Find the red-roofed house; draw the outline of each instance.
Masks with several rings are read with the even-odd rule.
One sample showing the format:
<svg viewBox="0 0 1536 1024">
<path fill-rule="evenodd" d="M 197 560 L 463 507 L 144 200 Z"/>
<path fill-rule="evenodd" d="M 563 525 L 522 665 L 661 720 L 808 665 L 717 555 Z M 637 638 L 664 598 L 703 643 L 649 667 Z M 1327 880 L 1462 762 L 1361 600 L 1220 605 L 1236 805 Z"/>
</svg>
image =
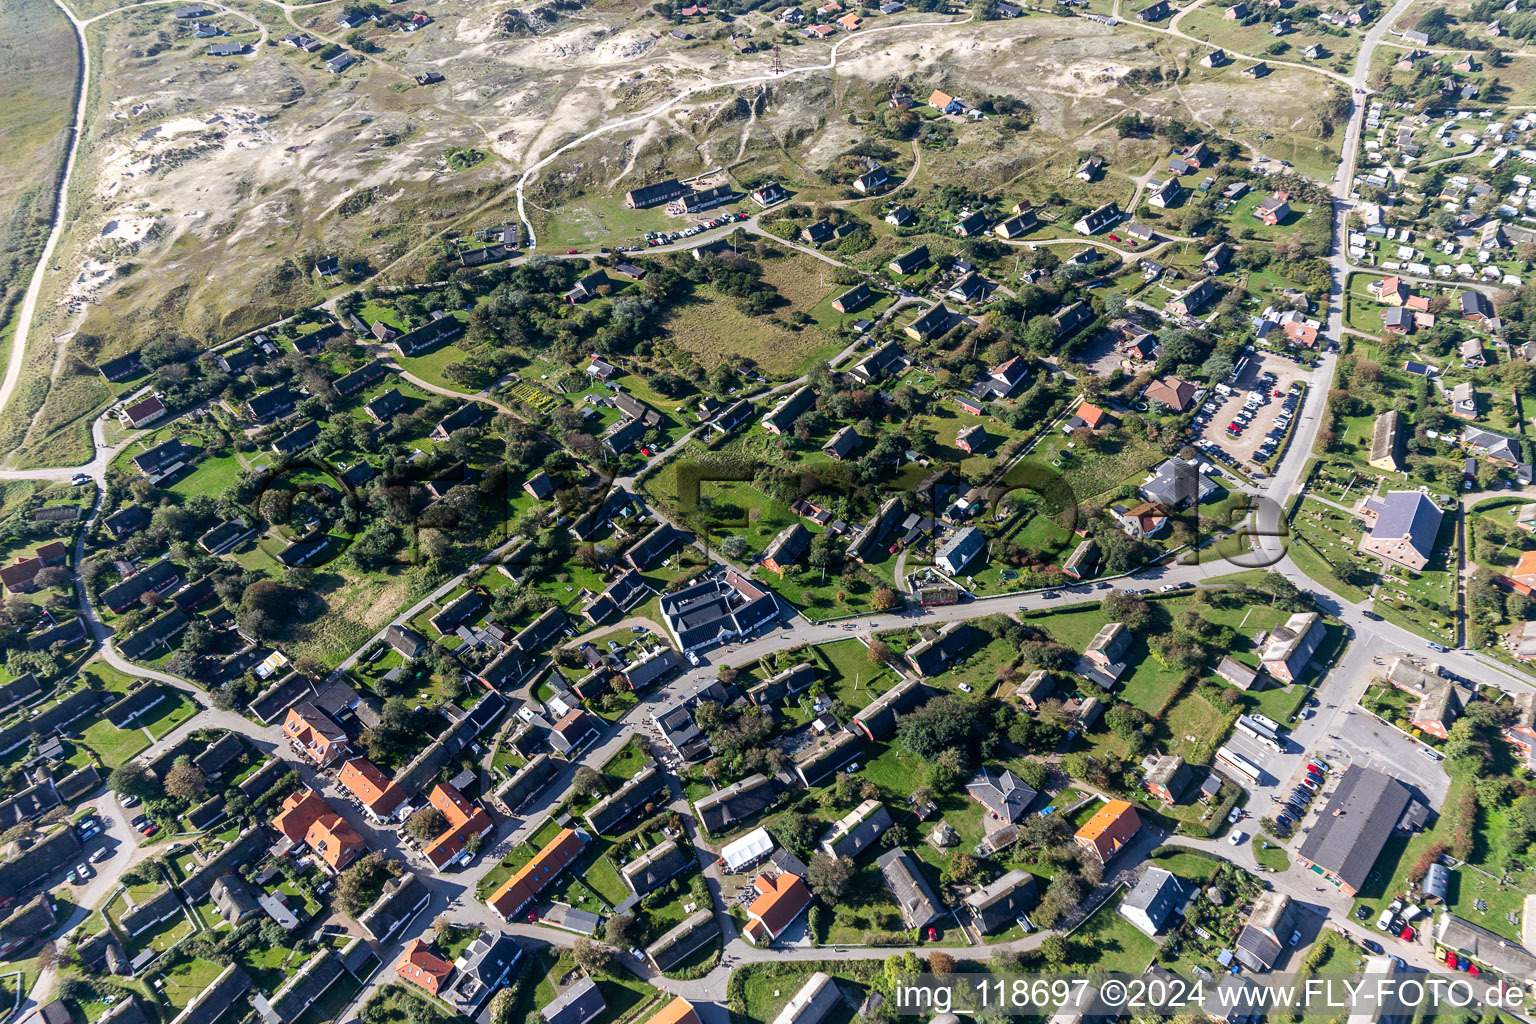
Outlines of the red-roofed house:
<svg viewBox="0 0 1536 1024">
<path fill-rule="evenodd" d="M 362 837 L 340 816 L 327 808 L 326 812 L 318 817 L 309 827 L 305 836 L 305 844 L 334 871 L 340 871 L 353 861 L 366 847 Z"/>
<path fill-rule="evenodd" d="M 1283 329 L 1286 337 L 1293 344 L 1303 348 L 1312 348 L 1316 345 L 1319 333 L 1317 328 L 1301 321 L 1290 321 L 1284 325 Z"/>
<path fill-rule="evenodd" d="M 1076 411 L 1075 419 L 1082 421 L 1081 425 L 1085 425 L 1091 429 L 1097 429 L 1108 424 L 1111 420 L 1110 415 L 1103 410 L 1087 402 L 1082 402 Z"/>
<path fill-rule="evenodd" d="M 566 827 L 526 864 L 497 888 L 485 902 L 504 920 L 508 921 L 533 899 L 567 867 L 578 859 L 584 847 L 584 838 L 578 833 Z"/>
<path fill-rule="evenodd" d="M 274 828 L 295 844 L 304 842 L 310 826 L 323 814 L 329 812 L 329 807 L 319 795 L 306 787 L 291 794 L 284 800 L 281 811 L 273 823 Z"/>
<path fill-rule="evenodd" d="M 1409 297 L 1410 291 L 1409 286 L 1397 276 L 1393 276 L 1368 284 L 1368 290 L 1374 291 L 1378 299 L 1384 304 L 1391 306 L 1397 306 L 1404 305 Z"/>
<path fill-rule="evenodd" d="M 309 701 L 304 701 L 289 709 L 282 727 L 284 733 L 296 749 L 322 767 L 350 752 L 345 732 L 331 718 Z"/>
<path fill-rule="evenodd" d="M 776 939 L 811 903 L 812 896 L 803 879 L 785 871 L 774 878 L 761 874 L 753 884 L 759 895 L 747 909 L 749 922 L 743 931 L 754 944 L 765 945 Z"/>
<path fill-rule="evenodd" d="M 377 822 L 393 821 L 405 803 L 405 793 L 366 758 L 359 756 L 347 761 L 342 768 L 339 779 L 342 785 L 357 798 L 367 814 Z"/>
<path fill-rule="evenodd" d="M 493 824 L 488 814 L 483 808 L 475 806 L 450 784 L 439 784 L 434 787 L 429 796 L 429 803 L 443 814 L 448 822 L 448 828 L 424 847 L 423 854 L 434 866 L 440 870 L 464 857 L 471 839 L 484 836 L 493 830 Z"/>
<path fill-rule="evenodd" d="M 438 994 L 455 969 L 452 963 L 444 960 L 434 953 L 431 946 L 420 938 L 415 938 L 408 943 L 395 967 L 396 973 L 401 977 L 417 985 L 434 996 Z"/>
<path fill-rule="evenodd" d="M 67 558 L 67 549 L 62 542 L 54 541 L 37 548 L 33 557 L 21 559 L 11 565 L 0 567 L 0 584 L 12 592 L 27 592 L 34 588 L 36 575 L 45 567 L 63 565 Z"/>
</svg>

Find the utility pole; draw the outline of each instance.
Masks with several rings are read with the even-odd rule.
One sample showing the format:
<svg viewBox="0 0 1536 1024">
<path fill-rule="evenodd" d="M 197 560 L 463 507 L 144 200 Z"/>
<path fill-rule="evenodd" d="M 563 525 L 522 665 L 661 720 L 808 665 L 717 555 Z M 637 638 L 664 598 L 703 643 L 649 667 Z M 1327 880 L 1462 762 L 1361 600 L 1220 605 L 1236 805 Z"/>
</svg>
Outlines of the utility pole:
<svg viewBox="0 0 1536 1024">
<path fill-rule="evenodd" d="M 784 73 L 784 68 L 782 62 L 780 47 L 775 43 L 772 52 L 772 58 L 771 73 L 775 75 L 780 75 Z"/>
</svg>

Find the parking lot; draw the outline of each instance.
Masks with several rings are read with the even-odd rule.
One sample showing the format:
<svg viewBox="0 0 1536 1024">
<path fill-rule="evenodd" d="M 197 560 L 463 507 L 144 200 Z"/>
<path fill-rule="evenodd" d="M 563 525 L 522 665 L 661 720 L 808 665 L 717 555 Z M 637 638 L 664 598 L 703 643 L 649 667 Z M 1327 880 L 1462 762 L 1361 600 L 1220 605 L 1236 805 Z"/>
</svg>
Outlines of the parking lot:
<svg viewBox="0 0 1536 1024">
<path fill-rule="evenodd" d="M 1269 457 L 1283 435 L 1297 404 L 1299 392 L 1291 389 L 1305 379 L 1305 369 L 1298 364 L 1276 355 L 1260 352 L 1252 355 L 1235 383 L 1212 391 L 1204 402 L 1195 422 L 1201 440 L 1200 447 L 1215 446 L 1236 464 L 1248 470 Z"/>
</svg>

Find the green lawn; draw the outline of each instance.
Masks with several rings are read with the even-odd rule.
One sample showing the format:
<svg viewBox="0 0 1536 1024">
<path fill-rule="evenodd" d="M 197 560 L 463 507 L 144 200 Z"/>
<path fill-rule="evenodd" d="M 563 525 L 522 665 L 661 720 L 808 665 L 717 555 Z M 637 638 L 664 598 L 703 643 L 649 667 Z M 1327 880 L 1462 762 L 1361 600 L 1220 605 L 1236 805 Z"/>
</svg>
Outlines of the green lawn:
<svg viewBox="0 0 1536 1024">
<path fill-rule="evenodd" d="M 108 769 L 115 768 L 129 760 L 150 745 L 150 740 L 141 728 L 119 729 L 104 719 L 92 723 L 82 731 L 83 742 L 97 755 Z"/>
<path fill-rule="evenodd" d="M 1118 896 L 1097 910 L 1083 925 L 1068 938 L 1068 961 L 1063 970 L 1115 972 L 1138 975 L 1151 963 L 1157 952 L 1156 943 L 1140 931 L 1116 910 L 1119 900 Z"/>
<path fill-rule="evenodd" d="M 1290 862 L 1284 847 L 1271 837 L 1256 834 L 1252 840 L 1254 856 L 1261 865 L 1268 868 L 1272 871 L 1283 871 L 1288 869 Z"/>
<path fill-rule="evenodd" d="M 158 716 L 152 720 L 144 722 L 144 727 L 156 741 L 161 739 L 177 727 L 197 714 L 199 707 L 178 692 L 172 692 L 167 699 L 157 706 Z"/>
</svg>

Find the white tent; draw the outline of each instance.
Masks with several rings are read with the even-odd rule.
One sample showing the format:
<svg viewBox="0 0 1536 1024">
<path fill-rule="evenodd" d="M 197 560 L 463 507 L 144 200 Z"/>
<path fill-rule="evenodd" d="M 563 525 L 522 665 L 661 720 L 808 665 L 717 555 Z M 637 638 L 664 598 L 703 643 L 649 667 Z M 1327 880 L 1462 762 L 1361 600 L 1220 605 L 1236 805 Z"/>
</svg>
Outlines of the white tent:
<svg viewBox="0 0 1536 1024">
<path fill-rule="evenodd" d="M 755 863 L 773 851 L 774 841 L 766 829 L 761 827 L 722 848 L 720 856 L 729 872 L 738 872 Z"/>
</svg>

